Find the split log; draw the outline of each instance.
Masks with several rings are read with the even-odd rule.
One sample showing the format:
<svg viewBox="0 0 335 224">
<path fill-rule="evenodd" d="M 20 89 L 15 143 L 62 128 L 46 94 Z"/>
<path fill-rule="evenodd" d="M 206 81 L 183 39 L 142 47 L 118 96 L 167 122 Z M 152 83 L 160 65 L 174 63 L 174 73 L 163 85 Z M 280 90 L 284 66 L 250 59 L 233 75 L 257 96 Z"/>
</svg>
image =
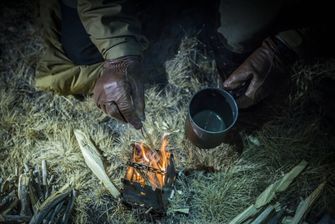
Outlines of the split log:
<svg viewBox="0 0 335 224">
<path fill-rule="evenodd" d="M 270 205 L 258 216 L 258 217 L 251 222 L 251 224 L 257 224 L 268 223 L 269 218 L 271 218 L 271 216 L 274 212 L 275 210 L 274 206 Z"/>
<path fill-rule="evenodd" d="M 119 198 L 120 196 L 120 192 L 110 180 L 106 173 L 101 156 L 89 138 L 82 131 L 78 130 L 74 130 L 74 133 L 79 144 L 82 153 L 86 163 L 93 173 L 97 176 L 99 180 L 103 182 L 104 186 L 107 188 L 114 198 Z"/>
<path fill-rule="evenodd" d="M 30 204 L 29 189 L 29 183 L 30 179 L 27 175 L 23 174 L 19 176 L 18 192 L 18 196 L 20 200 L 21 206 L 20 216 L 31 216 L 32 214 L 32 212 L 30 208 L 31 202 Z"/>
<path fill-rule="evenodd" d="M 326 182 L 323 182 L 304 200 L 300 202 L 298 206 L 292 221 L 291 220 L 291 224 L 297 224 L 301 223 L 304 218 L 308 213 L 312 207 L 319 197 L 324 188 L 326 184 Z"/>
</svg>

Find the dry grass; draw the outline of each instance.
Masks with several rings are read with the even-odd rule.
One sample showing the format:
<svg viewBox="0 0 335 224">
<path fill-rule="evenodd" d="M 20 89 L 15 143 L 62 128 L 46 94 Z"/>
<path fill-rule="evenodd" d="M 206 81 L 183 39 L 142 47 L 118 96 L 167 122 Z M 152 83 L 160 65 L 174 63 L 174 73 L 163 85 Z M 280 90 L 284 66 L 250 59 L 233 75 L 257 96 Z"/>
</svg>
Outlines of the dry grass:
<svg viewBox="0 0 335 224">
<path fill-rule="evenodd" d="M 300 197 L 306 196 L 317 184 L 326 179 L 334 183 L 335 175 L 331 172 L 334 168 L 334 137 L 325 132 L 321 122 L 321 114 L 307 111 L 298 103 L 308 98 L 307 90 L 311 91 L 313 78 L 334 73 L 333 61 L 301 68 L 297 65 L 294 78 L 298 87 L 290 97 L 291 106 L 281 115 L 251 135 L 242 133 L 245 144 L 245 149 L 242 155 L 238 156 L 233 147 L 225 144 L 210 150 L 200 150 L 184 139 L 184 123 L 188 101 L 194 92 L 205 86 L 217 86 L 217 72 L 211 55 L 203 49 L 207 48 L 193 36 L 185 36 L 175 57 L 164 64 L 170 82 L 162 91 L 151 85 L 146 92 L 146 118 L 145 126 L 158 146 L 162 132 L 171 132 L 171 147 L 175 153 L 177 169 L 182 170 L 195 169 L 199 167 L 214 167 L 214 173 L 198 170 L 180 176 L 177 185 L 179 192 L 171 202 L 171 208 L 189 207 L 191 212 L 188 216 L 170 213 L 160 221 L 164 223 L 226 223 L 248 206 L 267 185 L 271 183 L 302 159 L 306 159 L 311 164 L 308 168 L 289 189 L 287 194 L 281 196 L 280 200 L 295 207 Z M 108 162 L 108 173 L 113 181 L 120 187 L 125 170 L 125 164 L 130 154 L 130 142 L 143 139 L 140 133 L 131 127 L 107 118 L 97 110 L 89 97 L 82 103 L 72 97 L 65 97 L 37 91 L 33 88 L 34 66 L 42 45 L 32 21 L 28 20 L 14 29 L 22 29 L 27 35 L 19 36 L 6 30 L 8 26 L 12 26 L 17 23 L 1 25 L 1 46 L 3 50 L 1 60 L 0 95 L 0 161 L 0 176 L 5 177 L 12 175 L 16 167 L 21 167 L 23 163 L 38 164 L 44 159 L 48 161 L 49 170 L 56 178 L 55 184 L 60 186 L 71 181 L 80 193 L 75 203 L 74 223 L 137 223 L 152 222 L 137 210 L 128 210 L 110 197 L 105 189 L 91 173 L 85 164 L 73 134 L 73 129 L 77 128 L 89 134 L 101 151 Z M 319 209 L 335 201 L 333 196 L 327 194 L 335 191 L 330 184 L 319 203 Z M 13 18 L 22 13 L 7 9 L 8 18 Z M 259 144 L 249 140 L 258 138 Z"/>
</svg>

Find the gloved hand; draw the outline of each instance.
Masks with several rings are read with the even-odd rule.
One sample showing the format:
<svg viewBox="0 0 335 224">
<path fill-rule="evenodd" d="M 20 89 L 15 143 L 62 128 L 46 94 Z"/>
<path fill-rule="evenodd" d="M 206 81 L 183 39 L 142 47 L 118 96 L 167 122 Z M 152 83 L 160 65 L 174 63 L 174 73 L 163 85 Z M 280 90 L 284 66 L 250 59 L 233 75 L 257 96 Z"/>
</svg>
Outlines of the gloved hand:
<svg viewBox="0 0 335 224">
<path fill-rule="evenodd" d="M 287 65 L 284 64 L 282 58 L 283 56 L 280 51 L 277 42 L 270 38 L 268 38 L 263 41 L 262 45 L 251 54 L 224 82 L 224 88 L 233 91 L 237 91 L 242 88 L 246 88 L 245 92 L 237 98 L 237 103 L 240 108 L 247 108 L 257 103 L 270 94 L 279 83 L 280 79 L 284 77 L 287 73 L 286 69 Z"/>
<path fill-rule="evenodd" d="M 121 121 L 128 122 L 133 125 L 136 129 L 140 129 L 142 125 L 141 119 L 144 120 L 144 91 L 141 68 L 140 58 L 137 56 L 127 56 L 122 58 L 113 60 L 105 60 L 103 70 L 101 77 L 97 81 L 93 90 L 93 98 L 97 106 L 105 113 Z"/>
</svg>

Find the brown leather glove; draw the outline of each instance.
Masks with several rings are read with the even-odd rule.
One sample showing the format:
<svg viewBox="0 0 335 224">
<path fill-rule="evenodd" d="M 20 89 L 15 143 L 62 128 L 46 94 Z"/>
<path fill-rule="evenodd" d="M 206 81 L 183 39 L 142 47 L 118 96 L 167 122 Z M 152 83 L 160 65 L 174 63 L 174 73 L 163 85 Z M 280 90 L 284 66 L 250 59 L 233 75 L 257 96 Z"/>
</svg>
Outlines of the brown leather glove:
<svg viewBox="0 0 335 224">
<path fill-rule="evenodd" d="M 278 39 L 277 42 L 270 38 L 268 38 L 263 41 L 262 45 L 251 54 L 224 82 L 224 88 L 233 92 L 238 91 L 244 88 L 246 89 L 244 93 L 237 97 L 237 102 L 240 108 L 247 108 L 259 102 L 271 93 L 281 79 L 287 75 L 286 65 L 282 59 L 283 55 L 278 46 Z"/>
<path fill-rule="evenodd" d="M 136 129 L 140 129 L 142 125 L 141 119 L 144 120 L 144 91 L 142 77 L 142 67 L 140 61 L 140 57 L 136 56 L 127 56 L 122 58 L 113 60 L 105 60 L 103 70 L 101 77 L 97 81 L 93 90 L 93 98 L 97 106 L 105 113 L 121 121 L 128 122 L 133 125 Z"/>
</svg>

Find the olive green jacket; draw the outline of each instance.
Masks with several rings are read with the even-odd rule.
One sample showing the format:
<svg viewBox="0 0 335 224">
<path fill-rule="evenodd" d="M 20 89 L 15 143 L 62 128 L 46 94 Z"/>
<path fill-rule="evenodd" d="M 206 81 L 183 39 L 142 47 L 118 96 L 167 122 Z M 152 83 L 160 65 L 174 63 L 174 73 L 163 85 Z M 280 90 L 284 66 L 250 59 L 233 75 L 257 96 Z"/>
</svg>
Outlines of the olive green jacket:
<svg viewBox="0 0 335 224">
<path fill-rule="evenodd" d="M 102 63 L 90 65 L 75 65 L 66 56 L 59 41 L 60 37 L 60 26 L 61 16 L 59 2 L 56 0 L 50 0 L 46 1 L 40 0 L 40 13 L 42 25 L 43 35 L 46 45 L 45 53 L 41 56 L 36 69 L 36 87 L 40 89 L 56 92 L 63 95 L 72 94 L 83 94 L 90 93 L 96 80 L 101 75 Z M 113 59 L 128 55 L 141 55 L 147 46 L 148 42 L 145 37 L 140 34 L 140 24 L 135 18 L 124 14 L 122 5 L 125 1 L 83 0 L 77 0 L 76 7 L 82 23 L 91 40 L 96 46 L 105 59 Z"/>
</svg>

